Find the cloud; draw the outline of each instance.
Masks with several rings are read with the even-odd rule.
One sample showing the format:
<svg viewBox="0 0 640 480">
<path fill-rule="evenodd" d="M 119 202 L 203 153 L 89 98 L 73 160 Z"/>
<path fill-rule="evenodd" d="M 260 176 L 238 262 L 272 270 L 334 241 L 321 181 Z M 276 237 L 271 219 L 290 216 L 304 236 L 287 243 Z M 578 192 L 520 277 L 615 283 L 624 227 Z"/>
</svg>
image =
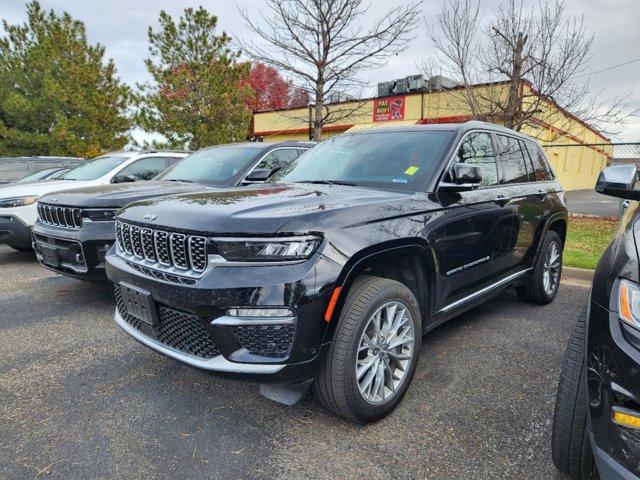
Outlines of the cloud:
<svg viewBox="0 0 640 480">
<path fill-rule="evenodd" d="M 237 7 L 248 10 L 253 16 L 264 15 L 265 2 L 261 0 L 238 0 L 236 5 L 224 0 L 209 0 L 196 3 L 186 1 L 128 0 L 40 0 L 43 8 L 69 12 L 72 16 L 85 22 L 90 41 L 104 44 L 107 56 L 114 59 L 120 77 L 129 85 L 149 79 L 143 61 L 147 54 L 147 30 L 149 25 L 156 27 L 159 13 L 162 8 L 176 18 L 185 8 L 200 4 L 219 17 L 220 29 L 231 35 L 246 38 L 250 35 L 237 11 Z M 595 34 L 593 57 L 585 71 L 587 73 L 640 57 L 638 49 L 638 26 L 640 22 L 640 3 L 636 0 L 566 0 L 567 10 L 570 14 L 583 17 L 587 29 Z M 420 63 L 434 52 L 420 23 L 415 41 L 402 53 L 390 59 L 386 66 L 363 74 L 374 94 L 376 82 L 406 76 L 418 72 Z M 609 97 L 631 95 L 629 104 L 640 112 L 640 62 L 618 69 L 594 75 L 589 79 L 593 89 Z M 26 19 L 24 4 L 13 0 L 0 0 L 1 17 L 12 23 L 22 23 Z M 373 20 L 395 3 L 399 4 L 405 0 L 371 0 L 372 5 L 362 21 Z M 632 117 L 627 130 L 615 139 L 640 142 L 640 117 Z M 439 9 L 440 1 L 423 2 L 424 16 L 430 20 Z M 489 12 L 497 0 L 483 2 L 483 9 Z"/>
</svg>

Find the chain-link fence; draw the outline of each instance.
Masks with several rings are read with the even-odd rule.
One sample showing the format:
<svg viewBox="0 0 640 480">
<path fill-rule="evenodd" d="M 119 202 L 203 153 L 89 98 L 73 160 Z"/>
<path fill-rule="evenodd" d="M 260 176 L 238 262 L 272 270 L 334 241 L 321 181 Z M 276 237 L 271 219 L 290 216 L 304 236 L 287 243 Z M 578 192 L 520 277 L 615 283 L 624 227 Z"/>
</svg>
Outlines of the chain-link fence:
<svg viewBox="0 0 640 480">
<path fill-rule="evenodd" d="M 567 205 L 570 214 L 575 214 L 602 217 L 615 217 L 619 215 L 621 203 L 619 199 L 602 195 L 595 192 L 594 187 L 599 174 L 606 166 L 617 164 L 636 164 L 640 170 L 640 142 L 634 143 L 565 144 L 547 144 L 544 148 L 556 175 L 566 192 Z"/>
</svg>

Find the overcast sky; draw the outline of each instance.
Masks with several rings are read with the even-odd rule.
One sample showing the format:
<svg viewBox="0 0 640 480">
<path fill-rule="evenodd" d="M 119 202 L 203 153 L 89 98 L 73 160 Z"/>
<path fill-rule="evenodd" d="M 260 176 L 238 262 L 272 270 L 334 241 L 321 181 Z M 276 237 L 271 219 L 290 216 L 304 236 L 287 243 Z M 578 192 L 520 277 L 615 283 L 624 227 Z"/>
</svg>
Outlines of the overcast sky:
<svg viewBox="0 0 640 480">
<path fill-rule="evenodd" d="M 120 77 L 129 84 L 149 79 L 142 60 L 147 56 L 147 26 L 156 25 L 159 12 L 162 8 L 176 18 L 185 7 L 202 5 L 212 13 L 218 15 L 220 27 L 233 37 L 249 38 L 249 34 L 238 14 L 238 8 L 246 9 L 255 16 L 263 14 L 263 0 L 212 0 L 197 2 L 150 0 L 129 1 L 125 0 L 41 0 L 42 7 L 60 12 L 66 10 L 74 17 L 85 22 L 90 42 L 99 42 L 106 47 L 106 55 L 114 59 Z M 593 57 L 586 72 L 592 72 L 628 61 L 640 58 L 640 0 L 565 0 L 570 14 L 583 16 L 588 29 L 595 33 Z M 636 116 L 632 117 L 624 132 L 613 140 L 640 141 L 640 61 L 611 71 L 591 75 L 592 89 L 610 97 L 630 94 L 629 103 Z M 367 73 L 365 78 L 371 85 L 371 95 L 377 82 L 405 76 L 416 73 L 422 60 L 434 53 L 421 25 L 414 42 L 406 51 L 391 59 L 385 67 Z M 25 2 L 13 0 L 0 0 L 0 16 L 10 23 L 21 23 L 25 21 Z M 363 21 L 374 19 L 389 9 L 392 4 L 400 4 L 406 0 L 371 0 L 372 5 Z M 441 5 L 440 0 L 426 0 L 423 5 L 425 18 L 432 17 Z M 483 8 L 489 11 L 497 0 L 484 1 Z"/>
</svg>

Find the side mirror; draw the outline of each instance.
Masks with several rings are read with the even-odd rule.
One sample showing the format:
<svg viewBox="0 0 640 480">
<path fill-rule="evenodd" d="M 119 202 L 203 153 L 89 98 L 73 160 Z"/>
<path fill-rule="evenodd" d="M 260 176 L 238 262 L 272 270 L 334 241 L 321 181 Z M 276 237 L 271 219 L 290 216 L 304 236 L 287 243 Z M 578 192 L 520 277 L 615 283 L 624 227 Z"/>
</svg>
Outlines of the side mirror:
<svg viewBox="0 0 640 480">
<path fill-rule="evenodd" d="M 119 173 L 121 174 L 117 174 L 112 180 L 112 183 L 124 183 L 133 182 L 137 181 L 136 177 L 130 175 Z"/>
<path fill-rule="evenodd" d="M 250 183 L 265 182 L 272 175 L 273 171 L 272 169 L 254 169 L 250 174 L 246 176 L 244 182 Z"/>
<path fill-rule="evenodd" d="M 635 165 L 630 164 L 628 165 L 616 165 L 605 168 L 599 175 L 595 188 L 598 193 L 615 197 L 633 200 L 640 200 L 640 190 L 634 189 L 637 178 L 637 169 Z"/>
<path fill-rule="evenodd" d="M 452 178 L 452 182 L 444 182 L 440 183 L 440 189 L 444 191 L 455 192 L 460 191 L 471 190 L 478 187 L 482 182 L 482 173 L 479 166 L 462 163 L 455 163 L 451 174 Z"/>
</svg>

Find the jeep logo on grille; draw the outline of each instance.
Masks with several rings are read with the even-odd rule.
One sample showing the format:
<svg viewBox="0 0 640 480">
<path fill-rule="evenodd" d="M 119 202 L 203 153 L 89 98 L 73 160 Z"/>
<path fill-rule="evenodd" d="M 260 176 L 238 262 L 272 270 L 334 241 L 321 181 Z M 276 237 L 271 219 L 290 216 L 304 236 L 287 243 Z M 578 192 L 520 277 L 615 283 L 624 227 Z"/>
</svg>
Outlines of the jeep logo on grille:
<svg viewBox="0 0 640 480">
<path fill-rule="evenodd" d="M 153 221 L 157 218 L 157 215 L 150 212 L 144 216 L 145 221 L 146 220 Z"/>
</svg>

